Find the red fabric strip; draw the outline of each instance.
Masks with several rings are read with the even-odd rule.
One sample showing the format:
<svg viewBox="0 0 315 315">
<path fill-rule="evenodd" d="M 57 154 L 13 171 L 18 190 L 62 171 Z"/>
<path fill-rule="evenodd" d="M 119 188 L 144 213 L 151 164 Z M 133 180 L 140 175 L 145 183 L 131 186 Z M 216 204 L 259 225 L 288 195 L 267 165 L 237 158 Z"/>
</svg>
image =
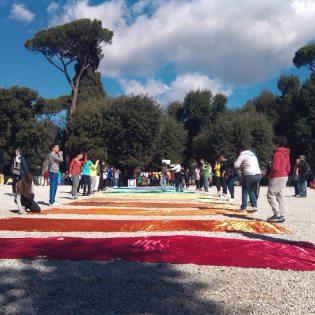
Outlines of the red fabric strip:
<svg viewBox="0 0 315 315">
<path fill-rule="evenodd" d="M 78 260 L 96 260 L 101 261 L 118 260 L 138 262 L 184 264 L 192 263 L 200 265 L 227 266 L 250 268 L 266 268 L 286 270 L 315 271 L 315 246 L 309 243 L 299 242 L 261 241 L 201 237 L 192 236 L 154 236 L 150 237 L 108 238 L 0 238 L 0 259 L 22 259 L 26 258 L 33 259 Z"/>
</svg>

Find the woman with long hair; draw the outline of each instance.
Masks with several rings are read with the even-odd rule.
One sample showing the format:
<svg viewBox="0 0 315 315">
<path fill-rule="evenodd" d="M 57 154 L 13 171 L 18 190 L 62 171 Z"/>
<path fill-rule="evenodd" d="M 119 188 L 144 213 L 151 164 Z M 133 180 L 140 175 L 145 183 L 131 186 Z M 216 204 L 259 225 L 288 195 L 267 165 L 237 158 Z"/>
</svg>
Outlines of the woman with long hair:
<svg viewBox="0 0 315 315">
<path fill-rule="evenodd" d="M 20 212 L 21 212 L 24 206 L 25 210 L 25 211 L 36 212 L 40 212 L 41 210 L 40 206 L 36 203 L 34 199 L 35 195 L 34 196 L 33 182 L 33 178 L 31 174 L 27 173 L 22 179 L 17 182 L 16 188 L 16 192 L 15 201 L 17 205 Z"/>
</svg>

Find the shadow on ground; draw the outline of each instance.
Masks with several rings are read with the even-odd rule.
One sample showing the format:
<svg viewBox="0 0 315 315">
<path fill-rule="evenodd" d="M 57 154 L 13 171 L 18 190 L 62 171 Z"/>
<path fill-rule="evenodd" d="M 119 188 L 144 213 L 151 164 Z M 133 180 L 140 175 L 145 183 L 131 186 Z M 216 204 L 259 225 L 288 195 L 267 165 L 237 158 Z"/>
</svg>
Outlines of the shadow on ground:
<svg viewBox="0 0 315 315">
<path fill-rule="evenodd" d="M 229 305 L 223 302 L 219 303 L 211 299 L 211 293 L 219 290 L 224 283 L 221 278 L 207 279 L 207 283 L 196 280 L 196 274 L 186 273 L 170 264 L 150 264 L 119 262 L 74 261 L 33 260 L 7 260 L 4 267 L 0 260 L 0 314 L 123 314 L 145 314 L 233 314 L 237 311 L 246 314 L 251 313 L 250 309 L 230 309 Z"/>
</svg>

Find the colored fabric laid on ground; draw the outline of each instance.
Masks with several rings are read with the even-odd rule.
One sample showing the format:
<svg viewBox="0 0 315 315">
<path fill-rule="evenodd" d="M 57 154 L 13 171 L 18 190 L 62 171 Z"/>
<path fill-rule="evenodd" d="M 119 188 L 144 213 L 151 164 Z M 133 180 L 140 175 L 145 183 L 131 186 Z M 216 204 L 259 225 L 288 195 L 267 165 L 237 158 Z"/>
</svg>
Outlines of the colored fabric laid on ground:
<svg viewBox="0 0 315 315">
<path fill-rule="evenodd" d="M 96 208 L 58 208 L 43 210 L 40 214 L 70 214 L 93 215 L 123 215 L 146 216 L 189 216 L 208 215 L 231 214 L 235 214 L 235 212 L 233 211 L 221 209 L 189 209 L 185 210 L 179 209 L 168 209 L 158 210 L 148 209 L 144 210 L 137 208 L 134 209 L 130 208 L 119 208 L 121 207 L 111 208 L 98 207 Z M 240 215 L 245 215 L 246 217 L 247 213 L 241 213 Z"/>
<path fill-rule="evenodd" d="M 150 208 L 187 208 L 210 209 L 235 209 L 238 207 L 231 205 L 217 204 L 189 202 L 149 202 L 129 200 L 121 200 L 117 201 L 111 200 L 103 200 L 99 199 L 97 200 L 89 199 L 91 200 L 77 201 L 73 202 L 68 205 L 75 206 L 102 206 L 127 207 Z"/>
<path fill-rule="evenodd" d="M 315 247 L 311 243 L 242 240 L 234 239 L 191 236 L 153 236 L 151 237 L 105 238 L 4 238 L 0 239 L 0 259 L 40 259 L 63 260 L 87 260 L 108 261 L 119 260 L 137 262 L 185 264 L 191 264 L 252 268 L 267 268 L 283 270 L 315 271 Z"/>
<path fill-rule="evenodd" d="M 102 220 L 80 219 L 59 219 L 37 218 L 8 218 L 4 219 L 0 219 L 0 230 L 18 231 L 59 232 L 132 232 L 143 231 L 152 232 L 175 231 L 192 231 L 225 232 L 243 233 L 276 234 L 280 234 L 289 233 L 286 229 L 278 225 L 263 221 L 218 220 L 172 220 L 168 221 L 164 220 Z"/>
</svg>

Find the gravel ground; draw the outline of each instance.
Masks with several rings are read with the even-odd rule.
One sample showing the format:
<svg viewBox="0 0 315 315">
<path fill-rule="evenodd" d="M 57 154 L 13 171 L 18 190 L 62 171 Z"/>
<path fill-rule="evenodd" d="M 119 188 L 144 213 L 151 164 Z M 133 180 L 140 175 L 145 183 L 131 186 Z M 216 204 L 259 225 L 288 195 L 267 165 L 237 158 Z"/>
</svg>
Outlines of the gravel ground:
<svg viewBox="0 0 315 315">
<path fill-rule="evenodd" d="M 73 262 L 67 261 L 25 260 L 0 260 L 0 314 L 132 314 L 136 313 L 147 314 L 299 314 L 315 314 L 315 273 L 307 272 L 282 271 L 265 269 L 251 269 L 189 265 L 80 261 Z M 286 192 L 287 197 L 287 212 L 284 226 L 293 233 L 289 235 L 269 235 L 268 239 L 280 238 L 315 242 L 315 190 L 309 192 L 308 198 L 297 199 L 290 197 L 292 189 L 288 188 Z M 168 232 L 154 233 L 143 232 L 141 233 L 62 233 L 63 236 L 104 237 L 182 234 L 242 238 L 250 237 L 238 234 L 196 232 L 182 233 L 172 233 Z M 16 209 L 13 198 L 8 195 L 10 187 L 0 186 L 0 217 L 19 216 L 11 211 Z M 251 217 L 265 219 L 272 214 L 266 199 L 266 188 L 262 187 L 259 202 L 259 212 Z M 57 236 L 61 233 L 29 233 L 0 231 L 0 237 L 33 237 Z M 48 187 L 36 187 L 36 199 L 47 202 Z M 67 198 L 68 187 L 59 187 L 58 202 L 63 203 L 70 202 Z M 100 216 L 96 218 L 119 219 L 137 219 L 142 217 L 128 216 Z M 229 218 L 225 216 L 184 217 L 186 219 L 202 219 Z M 240 201 L 240 187 L 236 188 L 236 203 Z M 266 239 L 266 237 L 257 235 L 257 239 Z M 79 215 L 71 215 L 71 217 L 84 218 Z M 169 217 L 153 217 L 163 220 Z M 57 217 L 67 217 L 65 214 Z"/>
</svg>

